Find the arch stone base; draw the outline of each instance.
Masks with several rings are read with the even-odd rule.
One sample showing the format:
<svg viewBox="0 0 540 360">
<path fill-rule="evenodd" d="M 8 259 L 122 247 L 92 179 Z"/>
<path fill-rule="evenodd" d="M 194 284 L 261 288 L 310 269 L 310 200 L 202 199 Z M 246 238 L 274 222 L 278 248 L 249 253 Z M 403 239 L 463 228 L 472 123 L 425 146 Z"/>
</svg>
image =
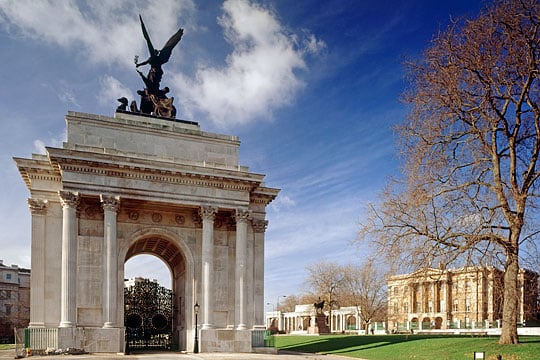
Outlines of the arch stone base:
<svg viewBox="0 0 540 360">
<path fill-rule="evenodd" d="M 221 329 L 202 329 L 200 332 L 201 340 L 200 344 L 202 352 L 234 352 L 239 353 L 250 352 L 252 351 L 251 338 L 251 330 Z"/>
</svg>

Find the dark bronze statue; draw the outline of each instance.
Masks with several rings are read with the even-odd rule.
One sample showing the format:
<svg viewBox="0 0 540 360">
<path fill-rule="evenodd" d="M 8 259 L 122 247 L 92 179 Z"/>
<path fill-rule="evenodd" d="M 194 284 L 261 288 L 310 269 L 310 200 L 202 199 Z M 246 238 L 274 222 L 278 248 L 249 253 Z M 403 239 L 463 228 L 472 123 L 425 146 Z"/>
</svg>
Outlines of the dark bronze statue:
<svg viewBox="0 0 540 360">
<path fill-rule="evenodd" d="M 325 302 L 325 300 L 322 300 L 322 302 L 319 296 L 319 301 L 314 303 L 314 308 L 315 306 L 316 312 L 317 314 L 321 314 L 323 311 L 324 306 Z"/>
<path fill-rule="evenodd" d="M 130 106 L 131 112 L 137 112 L 171 118 L 175 118 L 176 114 L 176 109 L 173 104 L 174 98 L 168 98 L 167 94 L 170 88 L 166 87 L 160 90 L 160 84 L 163 74 L 162 65 L 169 61 L 173 48 L 178 44 L 183 35 L 183 29 L 179 29 L 167 42 L 164 47 L 160 50 L 155 49 L 151 41 L 141 16 L 139 15 L 143 35 L 146 41 L 149 53 L 149 58 L 141 63 L 138 62 L 138 56 L 135 56 L 135 62 L 136 68 L 146 65 L 150 65 L 150 69 L 146 76 L 141 72 L 137 70 L 137 72 L 145 84 L 145 89 L 136 91 L 140 96 L 140 109 L 137 109 L 137 104 L 133 100 Z M 116 110 L 127 111 L 127 100 L 121 101 L 121 105 Z"/>
<path fill-rule="evenodd" d="M 128 99 L 124 97 L 122 97 L 116 100 L 120 102 L 120 104 L 117 108 L 117 110 L 124 111 L 128 110 L 127 109 Z"/>
<path fill-rule="evenodd" d="M 183 29 L 179 29 L 167 42 L 164 47 L 160 50 L 155 49 L 151 41 L 141 16 L 139 15 L 143 35 L 147 43 L 148 49 L 150 55 L 148 59 L 138 64 L 138 57 L 135 58 L 135 63 L 137 67 L 149 64 L 151 68 L 150 69 L 147 76 L 145 77 L 139 72 L 147 88 L 151 94 L 157 94 L 159 90 L 159 86 L 163 74 L 162 65 L 168 62 L 173 49 L 181 39 L 183 35 Z"/>
</svg>

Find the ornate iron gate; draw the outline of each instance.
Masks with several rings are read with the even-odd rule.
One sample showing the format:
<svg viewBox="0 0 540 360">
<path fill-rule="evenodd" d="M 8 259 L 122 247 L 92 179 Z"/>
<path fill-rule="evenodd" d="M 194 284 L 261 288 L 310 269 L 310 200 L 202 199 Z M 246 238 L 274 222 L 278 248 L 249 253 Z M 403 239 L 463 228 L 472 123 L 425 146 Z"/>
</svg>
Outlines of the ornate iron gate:
<svg viewBox="0 0 540 360">
<path fill-rule="evenodd" d="M 156 282 L 144 280 L 124 289 L 124 295 L 125 313 L 124 322 L 126 329 L 126 344 L 130 350 L 134 349 L 145 350 L 170 350 L 173 344 L 173 296 L 172 291 L 161 286 Z"/>
</svg>

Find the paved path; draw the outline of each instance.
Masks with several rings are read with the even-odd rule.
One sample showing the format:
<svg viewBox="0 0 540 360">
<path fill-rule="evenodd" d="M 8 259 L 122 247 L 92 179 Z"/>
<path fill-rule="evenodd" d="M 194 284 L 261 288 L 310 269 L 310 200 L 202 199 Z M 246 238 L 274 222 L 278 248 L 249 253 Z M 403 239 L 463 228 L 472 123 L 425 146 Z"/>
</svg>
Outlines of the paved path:
<svg viewBox="0 0 540 360">
<path fill-rule="evenodd" d="M 201 353 L 197 354 L 189 353 L 174 353 L 170 352 L 158 353 L 150 353 L 127 355 L 96 354 L 76 355 L 40 356 L 35 356 L 29 357 L 29 359 L 42 360 L 100 360 L 110 359 L 141 360 L 149 359 L 162 360 L 176 359 L 181 360 L 218 360 L 222 359 L 247 360 L 349 360 L 354 358 L 339 356 L 302 353 L 280 351 L 277 355 L 269 354 L 243 353 Z M 15 359 L 15 350 L 0 350 L 0 359 Z"/>
</svg>

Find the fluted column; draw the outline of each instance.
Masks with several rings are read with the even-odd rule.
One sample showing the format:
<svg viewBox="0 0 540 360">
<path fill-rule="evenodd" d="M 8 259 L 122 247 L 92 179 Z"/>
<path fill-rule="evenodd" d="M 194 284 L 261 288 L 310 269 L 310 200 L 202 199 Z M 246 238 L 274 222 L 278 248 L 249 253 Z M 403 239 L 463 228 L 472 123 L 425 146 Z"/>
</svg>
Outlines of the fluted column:
<svg viewBox="0 0 540 360">
<path fill-rule="evenodd" d="M 262 219 L 253 219 L 252 224 L 254 235 L 254 242 L 253 249 L 254 257 L 253 261 L 255 265 L 254 270 L 253 282 L 254 286 L 254 326 L 260 326 L 265 324 L 264 297 L 264 243 L 265 231 L 269 221 Z"/>
<path fill-rule="evenodd" d="M 236 328 L 239 330 L 247 329 L 246 323 L 247 315 L 247 299 L 246 276 L 247 240 L 247 227 L 250 214 L 249 210 L 237 209 L 235 214 L 236 222 L 236 255 L 235 284 L 235 308 Z"/>
<path fill-rule="evenodd" d="M 120 197 L 101 195 L 101 201 L 104 211 L 104 238 L 103 287 L 103 298 L 102 302 L 103 310 L 103 317 L 104 323 L 103 327 L 108 328 L 116 327 L 117 299 L 118 276 L 117 261 L 117 213 L 120 203 Z"/>
<path fill-rule="evenodd" d="M 42 200 L 30 198 L 27 200 L 32 217 L 31 234 L 31 267 L 32 271 L 31 275 L 30 296 L 30 327 L 45 327 L 45 297 L 44 293 L 45 285 L 45 255 L 46 223 L 47 200 Z"/>
<path fill-rule="evenodd" d="M 60 191 L 59 193 L 63 211 L 62 240 L 61 282 L 61 316 L 60 327 L 72 327 L 76 325 L 76 287 L 77 265 L 77 207 L 79 203 L 79 199 L 78 194 L 65 191 Z"/>
<path fill-rule="evenodd" d="M 214 248 L 213 231 L 215 215 L 217 211 L 216 207 L 208 206 L 202 206 L 200 210 L 200 215 L 202 219 L 202 252 L 201 257 L 202 269 L 201 273 L 202 279 L 201 283 L 202 289 L 202 298 L 200 303 L 202 315 L 201 315 L 202 329 L 208 329 L 213 327 L 213 319 L 214 301 L 212 291 L 214 287 L 213 284 L 213 268 Z"/>
</svg>

